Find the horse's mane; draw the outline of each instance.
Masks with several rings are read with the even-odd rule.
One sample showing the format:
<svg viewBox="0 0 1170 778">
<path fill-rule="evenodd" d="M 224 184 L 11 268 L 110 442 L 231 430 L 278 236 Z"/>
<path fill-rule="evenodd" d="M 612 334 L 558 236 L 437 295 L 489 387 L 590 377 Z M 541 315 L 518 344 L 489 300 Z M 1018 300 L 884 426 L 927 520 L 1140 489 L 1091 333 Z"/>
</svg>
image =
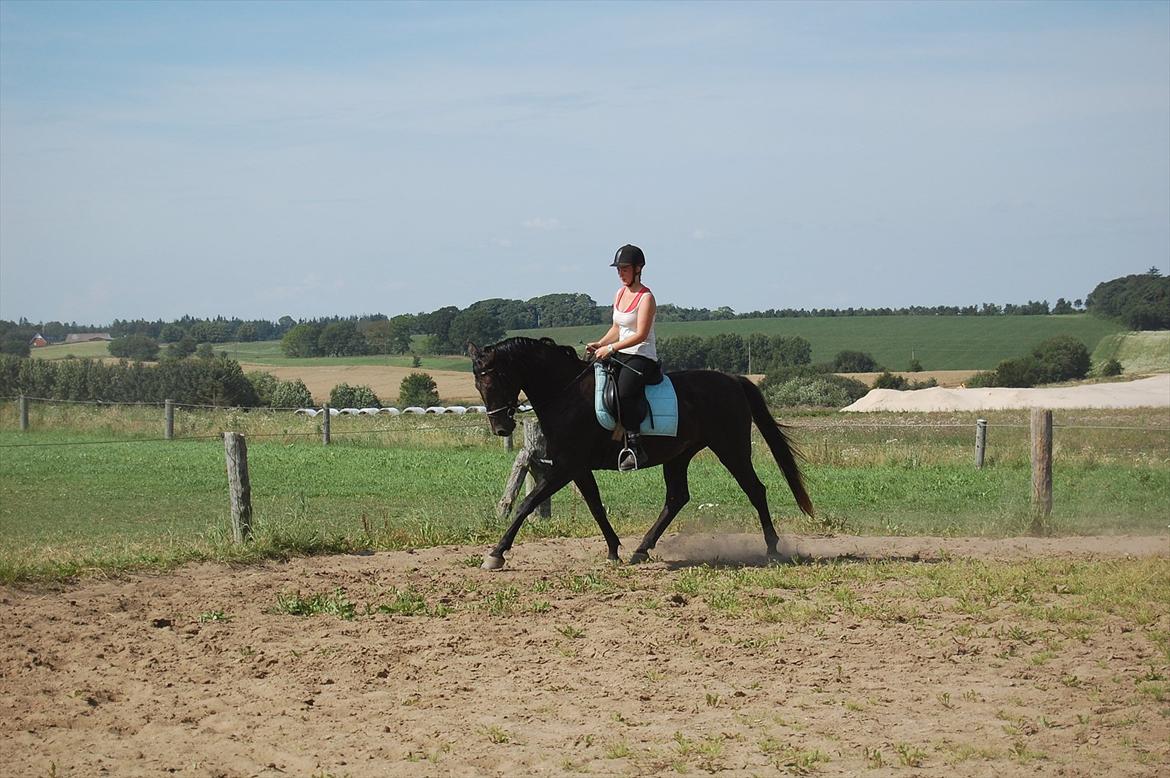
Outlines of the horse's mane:
<svg viewBox="0 0 1170 778">
<path fill-rule="evenodd" d="M 539 339 L 517 336 L 484 347 L 484 352 L 491 352 L 509 362 L 519 358 L 531 360 L 538 359 L 557 359 L 566 361 L 578 367 L 583 367 L 586 363 L 577 354 L 576 350 L 570 346 L 557 344 L 552 338 L 544 337 Z"/>
</svg>

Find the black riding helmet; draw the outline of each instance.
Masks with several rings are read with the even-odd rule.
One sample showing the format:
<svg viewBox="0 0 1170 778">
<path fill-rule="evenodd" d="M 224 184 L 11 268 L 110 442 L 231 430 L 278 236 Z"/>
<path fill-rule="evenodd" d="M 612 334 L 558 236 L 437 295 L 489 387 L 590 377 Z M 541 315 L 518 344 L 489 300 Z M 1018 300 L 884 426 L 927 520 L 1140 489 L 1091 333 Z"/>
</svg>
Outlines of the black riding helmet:
<svg viewBox="0 0 1170 778">
<path fill-rule="evenodd" d="M 610 266 L 613 267 L 628 266 L 643 267 L 645 264 L 645 258 L 643 252 L 639 247 L 629 244 L 627 244 L 618 249 Z"/>
</svg>

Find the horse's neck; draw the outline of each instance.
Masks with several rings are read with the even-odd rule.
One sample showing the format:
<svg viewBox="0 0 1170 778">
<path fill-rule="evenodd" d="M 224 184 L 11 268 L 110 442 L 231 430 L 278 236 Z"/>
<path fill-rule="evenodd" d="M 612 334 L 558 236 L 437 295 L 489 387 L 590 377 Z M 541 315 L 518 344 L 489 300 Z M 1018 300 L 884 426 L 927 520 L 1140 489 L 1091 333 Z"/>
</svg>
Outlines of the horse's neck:
<svg viewBox="0 0 1170 778">
<path fill-rule="evenodd" d="M 553 400 L 565 390 L 579 370 L 566 360 L 546 361 L 540 360 L 525 365 L 521 375 L 521 388 L 535 407 Z"/>
</svg>

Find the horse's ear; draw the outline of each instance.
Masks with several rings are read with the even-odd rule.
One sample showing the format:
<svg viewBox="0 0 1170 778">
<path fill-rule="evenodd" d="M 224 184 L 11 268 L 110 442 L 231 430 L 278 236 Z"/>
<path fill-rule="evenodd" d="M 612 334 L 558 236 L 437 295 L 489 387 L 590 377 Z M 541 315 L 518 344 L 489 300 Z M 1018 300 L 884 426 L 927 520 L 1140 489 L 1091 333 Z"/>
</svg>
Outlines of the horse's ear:
<svg viewBox="0 0 1170 778">
<path fill-rule="evenodd" d="M 478 361 L 481 353 L 479 348 L 476 347 L 474 343 L 468 342 L 467 345 L 467 352 L 470 358 L 474 361 Z"/>
</svg>

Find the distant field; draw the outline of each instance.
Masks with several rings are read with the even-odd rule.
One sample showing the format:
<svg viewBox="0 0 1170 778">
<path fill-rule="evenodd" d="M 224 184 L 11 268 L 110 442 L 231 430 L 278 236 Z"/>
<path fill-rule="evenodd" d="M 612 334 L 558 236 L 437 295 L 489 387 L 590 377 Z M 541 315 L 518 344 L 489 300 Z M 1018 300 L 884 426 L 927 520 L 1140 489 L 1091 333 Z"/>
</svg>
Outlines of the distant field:
<svg viewBox="0 0 1170 778">
<path fill-rule="evenodd" d="M 63 345 L 54 345 L 31 349 L 30 356 L 34 358 L 48 359 L 85 358 L 93 359 L 110 357 L 108 349 L 109 343 L 104 341 Z"/>
<path fill-rule="evenodd" d="M 1104 337 L 1121 333 L 1122 327 L 1115 323 L 1085 314 L 1055 316 L 952 317 L 884 316 L 753 319 L 697 322 L 662 322 L 657 325 L 658 338 L 688 335 L 707 337 L 723 332 L 731 332 L 746 336 L 752 333 L 804 337 L 812 344 L 814 362 L 829 362 L 840 350 L 860 350 L 872 354 L 879 363 L 892 370 L 904 370 L 912 358 L 917 358 L 926 370 L 976 370 L 993 368 L 1004 359 L 1023 355 L 1044 339 L 1057 335 L 1072 335 L 1093 350 Z M 573 345 L 598 338 L 605 332 L 605 325 L 513 331 L 509 335 L 548 336 L 561 343 Z"/>
<path fill-rule="evenodd" d="M 1123 332 L 1103 337 L 1092 354 L 1094 364 L 1102 363 L 1111 359 L 1118 359 L 1126 373 L 1134 374 L 1141 373 L 1170 372 L 1170 331 L 1157 331 L 1153 332 Z"/>
<path fill-rule="evenodd" d="M 753 333 L 805 337 L 813 346 L 813 362 L 830 362 L 837 352 L 848 349 L 868 352 L 890 370 L 906 370 L 912 357 L 918 359 L 926 371 L 993 369 L 1001 360 L 1025 354 L 1040 341 L 1056 335 L 1072 335 L 1095 351 L 1094 360 L 1118 357 L 1128 372 L 1149 372 L 1170 369 L 1170 333 L 1141 333 L 1139 337 L 1126 335 L 1120 325 L 1085 314 L 1053 316 L 949 317 L 893 316 L 753 319 L 697 322 L 662 322 L 657 325 L 660 339 L 689 334 L 706 338 L 726 331 L 746 336 Z M 249 365 L 288 367 L 381 366 L 410 368 L 411 356 L 376 356 L 292 359 L 282 355 L 279 341 L 217 344 L 214 349 Z M 507 335 L 548 336 L 563 344 L 577 346 L 604 334 L 605 325 L 588 326 L 509 331 Z M 107 343 L 89 343 L 33 349 L 34 358 L 58 359 L 69 356 L 99 358 L 108 356 Z M 469 372 L 470 366 L 466 356 L 423 356 L 421 369 Z"/>
</svg>

